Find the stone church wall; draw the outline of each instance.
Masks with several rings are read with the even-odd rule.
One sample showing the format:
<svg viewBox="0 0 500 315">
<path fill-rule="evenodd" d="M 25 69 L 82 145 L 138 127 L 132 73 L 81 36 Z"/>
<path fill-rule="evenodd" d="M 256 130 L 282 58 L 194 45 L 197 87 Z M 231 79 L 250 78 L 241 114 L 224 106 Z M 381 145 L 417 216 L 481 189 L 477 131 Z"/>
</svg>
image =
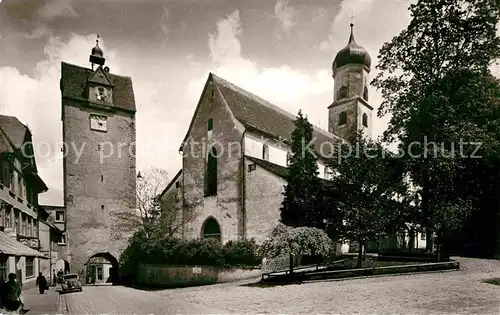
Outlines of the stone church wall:
<svg viewBox="0 0 500 315">
<path fill-rule="evenodd" d="M 245 136 L 245 142 L 244 146 L 245 150 L 245 155 L 248 156 L 254 157 L 259 159 L 263 159 L 263 148 L 264 142 L 268 145 L 269 151 L 269 162 L 285 167 L 287 167 L 287 152 L 291 152 L 290 147 L 283 144 L 274 140 L 269 139 L 252 132 L 246 131 Z M 317 164 L 318 166 L 318 177 L 323 178 L 328 178 L 325 164 L 322 160 L 318 160 Z"/>
<path fill-rule="evenodd" d="M 223 243 L 231 239 L 236 239 L 243 234 L 243 224 L 241 196 L 242 187 L 241 174 L 242 160 L 241 156 L 244 128 L 234 117 L 221 97 L 220 93 L 216 88 L 212 94 L 213 85 L 209 84 L 201 98 L 201 103 L 190 130 L 187 141 L 183 148 L 183 169 L 184 211 L 195 211 L 196 219 L 185 226 L 184 238 L 198 238 L 202 236 L 203 223 L 210 217 L 214 217 L 219 224 Z M 206 157 L 213 144 L 217 148 L 219 157 L 217 165 L 217 196 L 205 197 L 205 179 Z M 208 132 L 208 122 L 210 118 L 213 122 L 213 132 Z"/>
<path fill-rule="evenodd" d="M 94 131 L 90 129 L 89 115 L 97 111 L 81 107 L 76 103 L 63 99 L 63 140 L 67 145 L 65 149 L 64 172 L 64 184 L 67 226 L 67 244 L 71 256 L 64 250 L 62 259 L 69 261 L 72 272 L 78 272 L 90 256 L 102 252 L 109 252 L 118 259 L 121 252 L 126 246 L 128 235 L 123 235 L 121 241 L 112 240 L 111 230 L 114 220 L 111 214 L 115 211 L 124 211 L 131 208 L 135 200 L 136 173 L 135 162 L 135 119 L 133 114 L 107 113 L 100 113 L 108 116 L 107 127 L 107 132 Z M 122 143 L 120 151 L 118 143 Z"/>
<path fill-rule="evenodd" d="M 246 207 L 245 209 L 247 218 L 246 222 L 247 238 L 255 238 L 258 243 L 261 243 L 279 223 L 280 215 L 280 209 L 283 198 L 282 192 L 284 191 L 285 179 L 281 178 L 257 165 L 254 171 L 248 172 L 248 167 L 245 167 L 246 172 L 245 189 Z M 246 161 L 246 165 L 250 164 L 250 161 Z"/>
<path fill-rule="evenodd" d="M 245 155 L 254 157 L 259 159 L 263 159 L 263 147 L 264 143 L 268 145 L 269 153 L 269 162 L 280 165 L 286 167 L 287 162 L 286 160 L 287 152 L 290 150 L 288 146 L 260 135 L 247 131 L 245 134 Z"/>
</svg>

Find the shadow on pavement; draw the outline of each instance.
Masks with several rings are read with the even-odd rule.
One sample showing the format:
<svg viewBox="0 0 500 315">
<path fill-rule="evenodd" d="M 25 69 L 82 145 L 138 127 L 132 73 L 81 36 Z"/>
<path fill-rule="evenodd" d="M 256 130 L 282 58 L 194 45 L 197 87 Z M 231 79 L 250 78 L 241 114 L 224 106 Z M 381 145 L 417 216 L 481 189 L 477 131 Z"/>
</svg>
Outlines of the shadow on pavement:
<svg viewBox="0 0 500 315">
<path fill-rule="evenodd" d="M 295 282 L 279 283 L 264 283 L 259 281 L 254 283 L 249 283 L 240 285 L 240 286 L 245 287 L 265 288 L 273 287 L 282 286 L 299 285 L 303 283 L 299 282 Z"/>
</svg>

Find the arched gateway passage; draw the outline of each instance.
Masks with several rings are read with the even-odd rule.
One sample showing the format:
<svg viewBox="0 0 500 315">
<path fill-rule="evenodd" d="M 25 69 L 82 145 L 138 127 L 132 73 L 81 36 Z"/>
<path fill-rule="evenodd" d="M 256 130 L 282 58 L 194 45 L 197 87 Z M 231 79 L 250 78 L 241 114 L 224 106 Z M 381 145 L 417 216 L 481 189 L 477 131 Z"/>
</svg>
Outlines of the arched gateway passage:
<svg viewBox="0 0 500 315">
<path fill-rule="evenodd" d="M 98 253 L 90 257 L 85 265 L 85 275 L 83 281 L 87 284 L 110 284 L 115 285 L 119 283 L 119 264 L 117 259 L 113 255 L 108 252 L 101 252 L 103 253 Z"/>
</svg>

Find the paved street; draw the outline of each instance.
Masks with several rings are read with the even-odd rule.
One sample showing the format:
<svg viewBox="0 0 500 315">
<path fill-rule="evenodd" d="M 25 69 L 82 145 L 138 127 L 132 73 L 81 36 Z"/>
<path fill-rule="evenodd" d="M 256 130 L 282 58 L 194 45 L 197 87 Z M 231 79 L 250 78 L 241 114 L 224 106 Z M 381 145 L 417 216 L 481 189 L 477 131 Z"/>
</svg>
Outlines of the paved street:
<svg viewBox="0 0 500 315">
<path fill-rule="evenodd" d="M 33 315 L 38 314 L 53 314 L 58 313 L 58 304 L 59 294 L 56 292 L 54 287 L 50 287 L 50 289 L 43 294 L 44 295 L 40 294 L 38 288 L 34 288 L 23 290 L 24 301 L 26 309 L 29 309 L 29 314 Z"/>
<path fill-rule="evenodd" d="M 428 314 L 433 313 L 474 314 L 500 314 L 500 286 L 482 283 L 481 280 L 500 276 L 500 261 L 489 261 L 470 259 L 462 259 L 463 271 L 453 272 L 399 276 L 343 281 L 334 281 L 262 288 L 245 286 L 246 282 L 189 288 L 157 291 L 141 291 L 123 287 L 100 286 L 96 287 L 85 287 L 83 292 L 64 295 L 71 314 L 130 314 L 134 313 L 145 314 L 205 314 L 209 313 L 242 314 L 270 313 L 303 314 L 347 313 L 372 314 Z"/>
</svg>

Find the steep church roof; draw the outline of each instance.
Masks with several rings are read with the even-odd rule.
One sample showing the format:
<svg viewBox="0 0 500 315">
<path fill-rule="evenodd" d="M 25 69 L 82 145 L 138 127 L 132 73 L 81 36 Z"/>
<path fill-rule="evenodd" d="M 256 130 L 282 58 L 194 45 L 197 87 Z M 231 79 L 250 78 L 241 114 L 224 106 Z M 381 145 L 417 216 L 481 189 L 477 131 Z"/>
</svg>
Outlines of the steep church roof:
<svg viewBox="0 0 500 315">
<path fill-rule="evenodd" d="M 224 98 L 235 118 L 240 122 L 248 129 L 256 131 L 277 139 L 282 139 L 286 143 L 291 143 L 291 135 L 295 127 L 294 122 L 297 116 L 286 111 L 255 95 L 219 77 L 210 72 L 207 82 L 212 81 L 219 90 Z M 320 148 L 323 143 L 331 143 L 336 144 L 343 141 L 341 138 L 313 125 L 313 137 L 315 140 L 314 144 L 316 152 L 321 152 Z M 331 151 L 332 146 L 325 145 L 322 149 L 323 157 L 334 157 Z M 189 134 L 189 129 L 183 142 L 185 143 Z M 194 114 L 193 119 L 199 109 L 197 108 Z M 192 122 L 188 129 L 191 128 Z"/>
<path fill-rule="evenodd" d="M 87 88 L 87 81 L 95 72 L 90 69 L 63 62 L 61 64 L 61 85 L 62 97 L 72 98 L 79 100 L 88 100 L 88 95 L 86 94 Z M 113 106 L 119 108 L 131 111 L 136 111 L 135 98 L 131 78 L 129 77 L 106 73 L 113 86 Z"/>
</svg>

